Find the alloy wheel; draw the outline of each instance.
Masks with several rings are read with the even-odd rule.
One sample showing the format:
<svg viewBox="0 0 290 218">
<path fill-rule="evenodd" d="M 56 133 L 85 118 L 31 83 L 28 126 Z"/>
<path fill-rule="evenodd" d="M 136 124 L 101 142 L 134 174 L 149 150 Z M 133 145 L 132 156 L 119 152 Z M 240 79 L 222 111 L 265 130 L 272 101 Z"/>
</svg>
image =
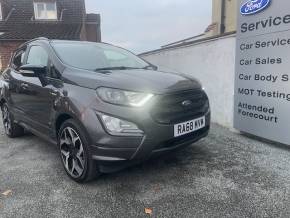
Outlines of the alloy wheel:
<svg viewBox="0 0 290 218">
<path fill-rule="evenodd" d="M 3 105 L 2 110 L 2 116 L 4 128 L 6 134 L 9 135 L 10 135 L 11 131 L 11 120 L 9 111 L 7 106 L 5 105 Z"/>
<path fill-rule="evenodd" d="M 60 138 L 60 150 L 63 163 L 67 171 L 73 178 L 77 178 L 81 177 L 84 171 L 85 163 L 85 155 L 81 138 L 78 134 L 74 129 L 70 127 L 67 127 L 62 130 Z"/>
</svg>

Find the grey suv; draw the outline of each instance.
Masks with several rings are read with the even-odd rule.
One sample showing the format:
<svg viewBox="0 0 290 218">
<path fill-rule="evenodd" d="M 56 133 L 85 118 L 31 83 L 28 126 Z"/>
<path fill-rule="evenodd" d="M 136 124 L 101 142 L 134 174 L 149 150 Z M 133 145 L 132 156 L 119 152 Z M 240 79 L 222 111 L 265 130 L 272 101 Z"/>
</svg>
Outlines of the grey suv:
<svg viewBox="0 0 290 218">
<path fill-rule="evenodd" d="M 23 135 L 26 130 L 58 146 L 61 159 L 65 170 L 72 179 L 78 182 L 88 181 L 103 173 L 113 172 L 135 163 L 146 160 L 151 157 L 181 148 L 191 144 L 207 135 L 210 127 L 210 111 L 208 98 L 199 82 L 187 75 L 157 71 L 157 68 L 126 50 L 103 43 L 51 40 L 40 38 L 24 44 L 14 53 L 8 68 L 3 72 L 1 80 L 1 104 L 4 128 L 7 135 L 12 138 Z"/>
</svg>

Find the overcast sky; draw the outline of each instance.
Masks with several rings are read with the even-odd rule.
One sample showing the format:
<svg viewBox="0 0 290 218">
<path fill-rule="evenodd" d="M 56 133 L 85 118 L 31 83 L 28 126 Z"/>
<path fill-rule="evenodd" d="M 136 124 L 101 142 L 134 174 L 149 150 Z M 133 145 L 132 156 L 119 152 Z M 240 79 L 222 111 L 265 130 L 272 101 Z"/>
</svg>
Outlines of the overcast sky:
<svg viewBox="0 0 290 218">
<path fill-rule="evenodd" d="M 202 33 L 211 22 L 211 0 L 86 0 L 86 8 L 89 13 L 100 13 L 102 21 L 101 27 L 102 29 L 102 37 L 103 41 L 115 44 L 131 50 L 136 53 L 147 51 L 158 48 L 162 45 L 196 35 Z"/>
</svg>

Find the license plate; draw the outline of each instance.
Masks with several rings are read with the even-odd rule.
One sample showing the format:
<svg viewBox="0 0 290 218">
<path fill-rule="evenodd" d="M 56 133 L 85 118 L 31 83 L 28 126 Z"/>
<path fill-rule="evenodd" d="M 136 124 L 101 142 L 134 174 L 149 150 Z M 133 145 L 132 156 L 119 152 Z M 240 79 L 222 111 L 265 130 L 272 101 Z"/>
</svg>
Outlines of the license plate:
<svg viewBox="0 0 290 218">
<path fill-rule="evenodd" d="M 203 128 L 204 126 L 205 128 L 205 117 L 202 117 L 197 119 L 174 125 L 174 137 L 177 137 L 191 133 Z"/>
</svg>

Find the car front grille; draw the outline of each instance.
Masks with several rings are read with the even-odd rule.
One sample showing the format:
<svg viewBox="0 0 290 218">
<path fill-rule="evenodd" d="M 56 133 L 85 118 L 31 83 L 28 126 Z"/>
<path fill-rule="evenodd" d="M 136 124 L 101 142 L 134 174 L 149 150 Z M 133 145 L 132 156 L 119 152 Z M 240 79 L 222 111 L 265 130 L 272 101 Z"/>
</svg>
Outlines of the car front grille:
<svg viewBox="0 0 290 218">
<path fill-rule="evenodd" d="M 195 90 L 189 90 L 176 93 L 159 96 L 156 100 L 156 103 L 151 112 L 151 115 L 156 122 L 163 124 L 174 124 L 187 121 L 191 119 L 194 119 L 204 115 L 207 111 L 209 107 L 208 98 L 204 91 L 200 89 Z M 188 105 L 182 104 L 186 101 L 190 101 L 192 103 Z"/>
</svg>

